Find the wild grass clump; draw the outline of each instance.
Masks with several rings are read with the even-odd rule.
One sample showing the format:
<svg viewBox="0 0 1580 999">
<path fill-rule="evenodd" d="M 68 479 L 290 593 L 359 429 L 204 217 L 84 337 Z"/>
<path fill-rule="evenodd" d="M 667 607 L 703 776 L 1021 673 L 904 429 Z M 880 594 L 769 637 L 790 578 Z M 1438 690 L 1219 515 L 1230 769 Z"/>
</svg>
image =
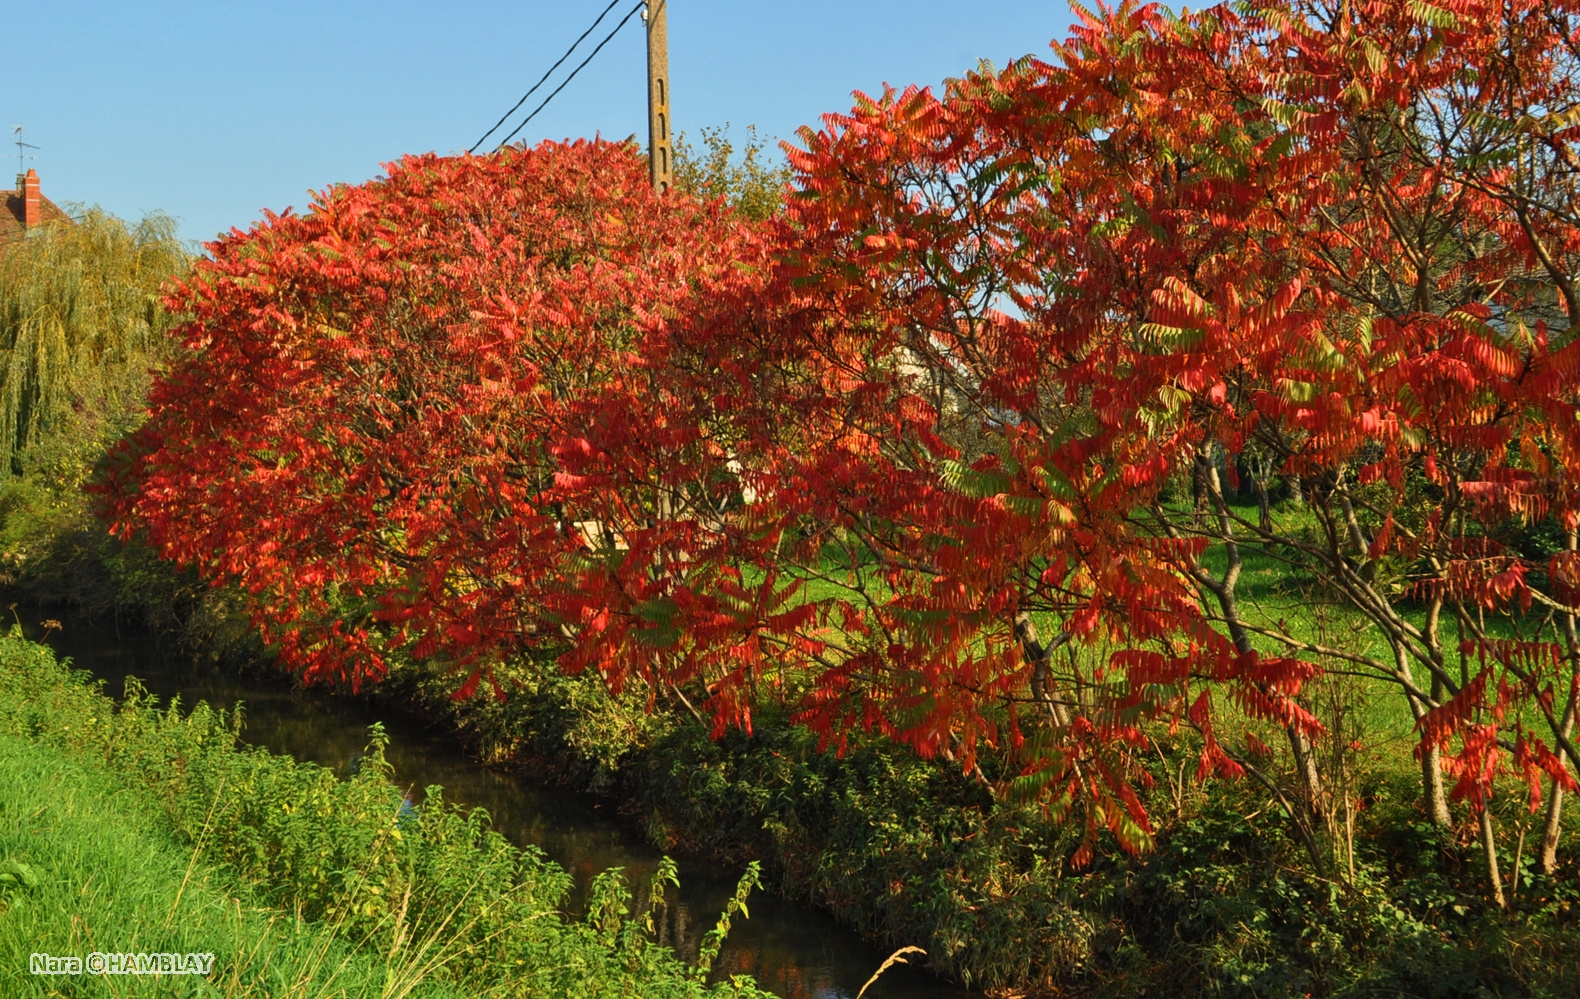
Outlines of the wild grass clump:
<svg viewBox="0 0 1580 999">
<path fill-rule="evenodd" d="M 101 791 L 149 803 L 174 841 L 190 849 L 192 861 L 244 882 L 261 902 L 384 961 L 380 996 L 399 996 L 430 982 L 448 983 L 464 995 L 672 999 L 708 996 L 748 999 L 764 995 L 745 980 L 706 985 L 707 968 L 686 966 L 650 936 L 653 913 L 632 912 L 632 894 L 615 872 L 595 885 L 585 922 L 568 922 L 560 912 L 571 879 L 535 849 L 518 849 L 490 828 L 485 813 L 445 806 L 436 787 L 422 805 L 413 806 L 389 780 L 382 732 L 376 729 L 358 772 L 343 781 L 324 768 L 237 744 L 238 717 L 200 704 L 188 711 L 162 706 L 133 686 L 118 707 L 85 677 L 59 665 L 48 650 L 13 636 L 0 639 L 0 737 L 24 740 L 115 776 L 115 788 Z M 647 896 L 662 905 L 662 884 Z"/>
</svg>

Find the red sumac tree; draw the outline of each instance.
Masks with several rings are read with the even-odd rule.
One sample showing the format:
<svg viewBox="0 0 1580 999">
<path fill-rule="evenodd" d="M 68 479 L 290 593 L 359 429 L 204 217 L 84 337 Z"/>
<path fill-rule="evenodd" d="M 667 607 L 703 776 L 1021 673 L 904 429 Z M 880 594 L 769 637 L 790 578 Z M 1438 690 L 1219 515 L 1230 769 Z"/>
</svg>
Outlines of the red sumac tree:
<svg viewBox="0 0 1580 999">
<path fill-rule="evenodd" d="M 803 511 L 889 585 L 881 601 L 858 578 L 840 608 L 868 607 L 890 642 L 847 658 L 862 703 L 914 741 L 1009 741 L 1027 781 L 1064 801 L 1081 798 L 1123 838 L 1143 821 L 1121 778 L 1150 718 L 1193 724 L 1203 735 L 1202 773 L 1251 769 L 1279 795 L 1320 866 L 1320 832 L 1331 806 L 1310 746 L 1321 730 L 1298 696 L 1319 662 L 1394 685 L 1418 722 L 1425 808 L 1446 823 L 1448 797 L 1468 801 L 1495 861 L 1485 806 L 1497 774 L 1511 764 L 1537 792 L 1550 783 L 1549 843 L 1579 762 L 1573 739 L 1580 667 L 1573 602 L 1580 348 L 1571 335 L 1576 250 L 1577 11 L 1571 3 L 1365 3 L 1254 3 L 1175 17 L 1153 4 L 1087 14 L 1051 63 L 1033 59 L 952 82 L 941 98 L 915 89 L 864 99 L 793 149 L 795 242 L 784 266 L 813 308 L 794 318 L 849 434 L 806 458 L 815 496 Z M 1241 586 L 1248 550 L 1319 588 L 1312 598 L 1366 623 L 1360 640 L 1329 640 L 1297 611 L 1254 608 Z M 1283 727 L 1292 753 L 1289 782 L 1257 769 L 1254 727 L 1237 748 L 1214 738 L 1214 702 L 1227 695 L 1245 717 Z M 828 711 L 850 711 L 839 669 L 832 668 Z M 1275 512 L 1268 490 L 1289 490 L 1300 502 Z M 1545 548 L 1529 538 L 1546 524 L 1559 538 Z"/>
<path fill-rule="evenodd" d="M 285 663 L 309 680 L 332 678 L 356 685 L 381 676 L 391 649 L 449 664 L 468 697 L 502 654 L 535 646 L 570 647 L 567 666 L 602 668 L 617 687 L 634 671 L 659 684 L 680 682 L 706 668 L 720 646 L 748 666 L 758 610 L 776 599 L 773 579 L 743 580 L 722 556 L 736 544 L 771 544 L 771 528 L 724 512 L 740 504 L 739 439 L 754 434 L 750 414 L 731 416 L 737 402 L 765 394 L 754 373 L 719 355 L 719 343 L 751 337 L 733 304 L 752 299 L 765 265 L 761 235 L 719 203 L 651 194 L 641 158 L 629 144 L 579 142 L 507 149 L 492 157 L 409 157 L 366 185 L 332 187 L 304 215 L 284 214 L 223 238 L 168 297 L 188 352 L 154 389 L 149 422 L 113 455 L 103 484 L 106 512 L 120 533 L 142 532 L 162 555 L 245 592 L 255 621 Z M 725 718 L 737 709 L 727 693 L 716 706 Z"/>
</svg>

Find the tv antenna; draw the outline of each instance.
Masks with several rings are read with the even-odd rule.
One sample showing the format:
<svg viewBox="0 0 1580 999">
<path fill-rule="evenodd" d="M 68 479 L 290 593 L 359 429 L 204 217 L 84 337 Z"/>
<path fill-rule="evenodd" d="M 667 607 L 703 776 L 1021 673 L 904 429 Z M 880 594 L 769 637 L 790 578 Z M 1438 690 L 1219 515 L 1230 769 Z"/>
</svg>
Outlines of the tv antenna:
<svg viewBox="0 0 1580 999">
<path fill-rule="evenodd" d="M 40 147 L 24 141 L 22 137 L 25 126 L 18 124 L 13 127 L 12 132 L 15 137 L 14 142 L 18 149 L 19 165 L 17 174 L 21 175 L 25 173 L 25 160 L 33 157 L 26 155 L 26 149 L 39 149 Z"/>
</svg>

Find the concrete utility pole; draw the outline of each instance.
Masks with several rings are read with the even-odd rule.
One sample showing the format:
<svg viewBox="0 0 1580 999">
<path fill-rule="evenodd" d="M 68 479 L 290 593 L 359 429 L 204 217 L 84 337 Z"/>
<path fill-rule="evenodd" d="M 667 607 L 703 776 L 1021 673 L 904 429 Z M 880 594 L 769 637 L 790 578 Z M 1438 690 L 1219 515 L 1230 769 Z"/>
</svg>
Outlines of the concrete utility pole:
<svg viewBox="0 0 1580 999">
<path fill-rule="evenodd" d="M 667 0 L 649 0 L 644 11 L 647 33 L 650 178 L 653 188 L 660 194 L 666 194 L 671 186 L 671 149 L 667 41 Z"/>
</svg>

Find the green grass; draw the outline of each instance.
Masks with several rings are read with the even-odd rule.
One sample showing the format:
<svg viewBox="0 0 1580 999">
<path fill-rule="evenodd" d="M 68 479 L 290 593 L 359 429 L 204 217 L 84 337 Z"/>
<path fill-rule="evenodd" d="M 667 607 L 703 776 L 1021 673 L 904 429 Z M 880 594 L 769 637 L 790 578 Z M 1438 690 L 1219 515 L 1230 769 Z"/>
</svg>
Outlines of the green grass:
<svg viewBox="0 0 1580 999">
<path fill-rule="evenodd" d="M 9 736 L 0 736 L 0 862 L 16 871 L 0 905 L 0 992 L 7 996 L 204 996 L 381 997 L 401 994 L 401 983 L 410 981 L 412 997 L 465 996 L 463 991 L 435 980 L 411 982 L 408 953 L 380 954 L 360 952 L 330 926 L 309 924 L 259 902 L 249 885 L 197 858 L 200 851 L 174 841 L 143 798 L 100 766 Z M 28 971 L 31 953 L 84 957 L 92 952 L 213 953 L 212 976 L 35 976 Z"/>
<path fill-rule="evenodd" d="M 1242 617 L 1248 625 L 1282 629 L 1294 638 L 1391 663 L 1394 655 L 1384 634 L 1371 620 L 1313 574 L 1302 571 L 1241 531 L 1242 573 L 1236 589 Z M 1393 681 L 1356 663 L 1317 660 L 1326 670 L 1359 672 L 1360 727 L 1369 743 L 1392 751 L 1415 738 L 1415 722 L 1402 689 Z M 1401 618 L 1424 630 L 1427 616 L 1425 607 L 1399 593 L 1408 559 L 1383 559 L 1379 591 L 1391 595 L 1393 609 Z M 1483 625 L 1494 639 L 1529 638 L 1545 617 L 1539 606 L 1528 612 L 1509 610 L 1486 614 Z M 1292 503 L 1276 504 L 1272 512 L 1275 531 L 1282 536 L 1315 538 L 1320 526 L 1311 510 Z M 1459 635 L 1451 614 L 1445 610 L 1439 632 L 1450 663 L 1457 663 Z M 1202 566 L 1220 579 L 1228 563 L 1224 546 L 1213 544 L 1202 554 Z M 1255 635 L 1252 642 L 1263 654 L 1290 654 L 1286 646 L 1271 637 Z M 1232 510 L 1242 519 L 1254 522 L 1259 515 L 1256 505 L 1231 503 Z M 1424 667 L 1412 663 L 1416 683 L 1430 687 L 1430 679 Z M 1296 652 L 1297 657 L 1312 658 L 1310 653 Z"/>
<path fill-rule="evenodd" d="M 560 911 L 572 879 L 535 849 L 518 849 L 490 828 L 485 814 L 445 807 L 436 787 L 419 808 L 403 807 L 402 792 L 389 780 L 378 730 L 357 775 L 343 781 L 324 768 L 237 744 L 236 718 L 199 704 L 190 711 L 162 707 L 133 688 L 124 704 L 113 704 L 88 677 L 58 664 L 49 650 L 13 635 L 0 637 L 0 890 L 6 890 L 5 862 L 16 861 L 8 909 L 0 915 L 0 963 L 0 995 L 180 995 L 400 997 L 442 995 L 591 999 L 769 999 L 744 979 L 708 985 L 706 967 L 689 967 L 651 939 L 625 885 L 614 872 L 598 878 L 585 921 L 570 921 Z M 212 952 L 219 956 L 209 980 L 128 978 L 34 979 L 28 972 L 28 953 L 85 954 L 95 951 Z"/>
</svg>

